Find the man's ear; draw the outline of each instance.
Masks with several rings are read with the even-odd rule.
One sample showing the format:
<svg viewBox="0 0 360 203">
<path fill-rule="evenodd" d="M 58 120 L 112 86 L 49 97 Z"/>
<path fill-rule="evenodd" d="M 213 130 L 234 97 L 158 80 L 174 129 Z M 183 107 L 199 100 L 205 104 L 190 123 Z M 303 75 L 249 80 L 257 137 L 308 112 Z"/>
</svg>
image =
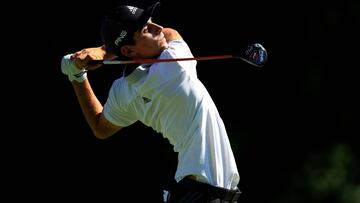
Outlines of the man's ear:
<svg viewBox="0 0 360 203">
<path fill-rule="evenodd" d="M 121 54 L 127 57 L 131 57 L 130 58 L 134 56 L 136 52 L 135 51 L 134 47 L 130 45 L 125 45 L 120 48 Z"/>
</svg>

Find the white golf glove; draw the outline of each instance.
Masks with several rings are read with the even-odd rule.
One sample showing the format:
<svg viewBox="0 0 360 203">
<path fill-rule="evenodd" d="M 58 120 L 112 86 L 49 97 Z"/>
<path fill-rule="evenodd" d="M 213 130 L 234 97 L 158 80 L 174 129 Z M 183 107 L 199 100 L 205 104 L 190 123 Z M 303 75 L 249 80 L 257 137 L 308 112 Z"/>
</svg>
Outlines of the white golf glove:
<svg viewBox="0 0 360 203">
<path fill-rule="evenodd" d="M 67 75 L 70 81 L 74 81 L 74 80 L 80 83 L 87 79 L 87 70 L 83 69 L 78 69 L 75 64 L 75 62 L 70 59 L 72 55 L 73 54 L 68 54 L 63 57 L 61 63 L 61 69 L 63 74 Z"/>
</svg>

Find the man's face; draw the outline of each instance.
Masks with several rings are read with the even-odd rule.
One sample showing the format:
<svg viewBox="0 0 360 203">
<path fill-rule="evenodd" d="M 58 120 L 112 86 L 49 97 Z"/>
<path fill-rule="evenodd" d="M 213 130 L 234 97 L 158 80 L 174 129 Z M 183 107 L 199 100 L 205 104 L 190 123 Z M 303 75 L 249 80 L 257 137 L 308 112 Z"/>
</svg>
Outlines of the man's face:
<svg viewBox="0 0 360 203">
<path fill-rule="evenodd" d="M 167 48 L 168 45 L 162 31 L 163 27 L 154 23 L 150 19 L 147 23 L 142 29 L 142 30 L 135 32 L 134 36 L 135 46 L 134 44 L 135 56 L 132 58 L 155 58 L 159 56 L 163 50 Z"/>
</svg>

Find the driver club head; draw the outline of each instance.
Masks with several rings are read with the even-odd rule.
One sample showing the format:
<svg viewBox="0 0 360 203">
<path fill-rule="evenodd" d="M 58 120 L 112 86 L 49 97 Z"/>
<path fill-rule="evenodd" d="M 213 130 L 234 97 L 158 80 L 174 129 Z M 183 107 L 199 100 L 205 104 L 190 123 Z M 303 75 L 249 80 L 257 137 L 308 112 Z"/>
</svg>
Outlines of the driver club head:
<svg viewBox="0 0 360 203">
<path fill-rule="evenodd" d="M 248 63 L 257 67 L 262 67 L 266 64 L 268 57 L 266 49 L 260 44 L 259 43 L 255 43 L 247 46 L 240 54 L 239 58 L 243 60 Z"/>
</svg>

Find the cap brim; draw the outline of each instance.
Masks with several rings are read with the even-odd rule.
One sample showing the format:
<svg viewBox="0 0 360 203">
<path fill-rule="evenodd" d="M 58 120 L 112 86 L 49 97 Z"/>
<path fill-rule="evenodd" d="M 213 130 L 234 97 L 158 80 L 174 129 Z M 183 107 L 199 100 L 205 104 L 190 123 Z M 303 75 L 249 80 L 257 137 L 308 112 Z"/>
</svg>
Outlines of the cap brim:
<svg viewBox="0 0 360 203">
<path fill-rule="evenodd" d="M 148 21 L 160 4 L 160 2 L 157 2 L 153 4 L 145 9 L 141 15 L 138 22 L 139 22 L 138 27 L 139 28 L 143 27 Z"/>
</svg>

